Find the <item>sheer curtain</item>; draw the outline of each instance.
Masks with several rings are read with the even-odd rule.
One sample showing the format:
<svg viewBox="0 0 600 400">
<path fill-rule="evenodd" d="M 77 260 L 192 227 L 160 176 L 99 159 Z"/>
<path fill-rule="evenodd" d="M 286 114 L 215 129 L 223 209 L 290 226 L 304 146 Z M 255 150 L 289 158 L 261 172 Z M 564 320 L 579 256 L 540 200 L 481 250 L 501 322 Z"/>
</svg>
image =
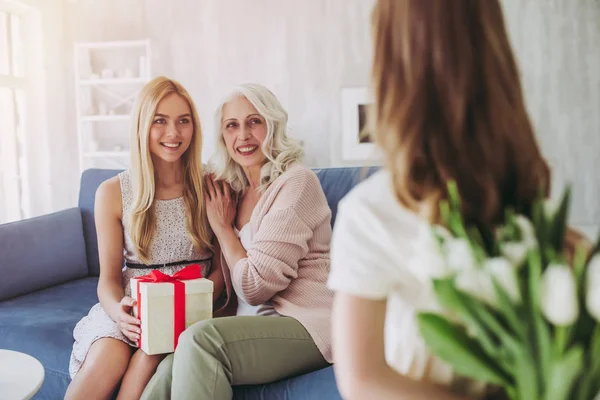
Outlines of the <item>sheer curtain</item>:
<svg viewBox="0 0 600 400">
<path fill-rule="evenodd" d="M 33 203 L 47 202 L 51 199 L 44 190 L 37 189 L 48 176 L 46 118 L 45 81 L 43 53 L 43 37 L 41 27 L 42 20 L 40 10 L 37 5 L 42 3 L 30 0 L 0 0 L 0 223 L 6 223 L 41 214 L 45 211 L 42 206 L 32 207 Z"/>
<path fill-rule="evenodd" d="M 22 30 L 23 26 L 21 17 L 14 8 L 3 7 L 4 3 L 0 2 L 0 158 L 0 223 L 15 221 L 28 216 L 29 204 L 29 189 L 27 183 L 28 172 L 27 168 L 25 130 L 24 124 L 26 120 L 25 100 L 27 84 L 27 78 L 24 73 L 23 42 Z"/>
</svg>

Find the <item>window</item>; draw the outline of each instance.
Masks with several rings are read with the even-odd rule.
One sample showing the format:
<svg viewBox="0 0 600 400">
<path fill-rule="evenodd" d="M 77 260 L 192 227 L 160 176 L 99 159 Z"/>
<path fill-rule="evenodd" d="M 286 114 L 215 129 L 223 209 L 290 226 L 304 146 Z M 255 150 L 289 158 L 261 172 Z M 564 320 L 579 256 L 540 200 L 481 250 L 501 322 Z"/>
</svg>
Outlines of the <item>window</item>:
<svg viewBox="0 0 600 400">
<path fill-rule="evenodd" d="M 29 97 L 33 96 L 30 77 L 27 69 L 25 32 L 33 20 L 27 17 L 32 11 L 16 2 L 0 0 L 0 224 L 25 218 L 30 216 L 30 199 L 27 142 L 26 128 L 27 114 L 27 101 Z"/>
</svg>

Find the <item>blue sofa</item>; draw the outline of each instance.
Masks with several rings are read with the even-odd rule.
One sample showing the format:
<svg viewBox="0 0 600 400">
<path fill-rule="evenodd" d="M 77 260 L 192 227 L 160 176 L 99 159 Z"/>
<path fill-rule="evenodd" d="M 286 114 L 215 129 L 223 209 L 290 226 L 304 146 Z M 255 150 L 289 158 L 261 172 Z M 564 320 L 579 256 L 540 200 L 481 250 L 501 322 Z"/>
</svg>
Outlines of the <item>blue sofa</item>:
<svg viewBox="0 0 600 400">
<path fill-rule="evenodd" d="M 24 352 L 36 358 L 43 364 L 45 371 L 45 381 L 34 399 L 62 400 L 69 382 L 68 367 L 73 338 L 72 333 L 75 325 L 97 301 L 96 289 L 99 271 L 96 237 L 93 215 L 95 192 L 101 182 L 117 174 L 119 170 L 86 170 L 82 176 L 78 207 L 39 217 L 0 226 L 0 348 Z M 265 385 L 235 387 L 235 399 L 247 400 L 264 399 L 324 399 L 331 400 L 340 399 L 331 367 L 304 375 Z M 338 202 L 353 186 L 374 172 L 375 168 L 328 168 L 315 170 L 320 180 L 332 211 L 332 225 L 335 220 Z"/>
</svg>

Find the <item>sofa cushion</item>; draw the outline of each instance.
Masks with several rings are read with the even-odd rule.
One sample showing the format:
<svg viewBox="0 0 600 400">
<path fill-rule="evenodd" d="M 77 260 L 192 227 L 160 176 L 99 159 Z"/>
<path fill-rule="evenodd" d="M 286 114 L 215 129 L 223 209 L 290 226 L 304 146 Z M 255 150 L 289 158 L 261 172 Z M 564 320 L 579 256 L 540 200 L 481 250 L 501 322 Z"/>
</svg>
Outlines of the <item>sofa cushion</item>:
<svg viewBox="0 0 600 400">
<path fill-rule="evenodd" d="M 87 276 L 88 272 L 82 226 L 81 214 L 78 208 L 73 208 L 51 214 L 7 224 L 0 225 L 0 272 L 2 276 L 0 283 L 0 301 L 33 291 Z"/>
<path fill-rule="evenodd" d="M 341 400 L 341 396 L 338 392 L 332 366 L 324 369 L 316 371 L 297 377 L 265 385 L 242 386 L 234 387 L 234 400 L 270 400 L 274 399 L 283 400 L 314 400 L 318 399 L 337 400 Z"/>
<path fill-rule="evenodd" d="M 37 358 L 45 368 L 45 378 L 41 388 L 35 398 L 52 400 L 64 398 L 65 391 L 70 381 L 68 370 L 70 356 L 73 343 L 73 330 L 76 324 L 98 300 L 96 294 L 97 278 L 88 277 L 12 299 L 0 302 L 0 348 L 23 352 Z"/>
<path fill-rule="evenodd" d="M 363 180 L 369 177 L 379 169 L 378 167 L 367 167 L 361 168 L 340 167 L 338 168 L 332 168 L 314 169 L 320 181 L 330 207 L 332 212 L 332 218 L 331 223 L 333 227 L 335 221 L 339 201 L 355 186 Z"/>
<path fill-rule="evenodd" d="M 0 302 L 0 348 L 23 352 L 37 358 L 45 368 L 45 378 L 42 386 L 35 399 L 51 400 L 63 398 L 70 381 L 68 370 L 70 356 L 73 344 L 73 330 L 76 324 L 98 300 L 96 295 L 97 277 L 88 277 L 5 301 Z M 333 376 L 332 367 L 297 377 L 266 385 L 234 387 L 235 399 L 246 400 L 273 399 L 340 399 Z"/>
<path fill-rule="evenodd" d="M 99 185 L 104 181 L 118 174 L 122 170 L 100 169 L 89 169 L 83 172 L 81 179 L 79 197 L 79 207 L 81 211 L 85 243 L 85 247 L 87 255 L 87 262 L 89 270 L 89 275 L 94 276 L 99 276 L 99 260 L 97 248 L 97 238 L 94 220 L 94 208 L 96 191 Z"/>
</svg>

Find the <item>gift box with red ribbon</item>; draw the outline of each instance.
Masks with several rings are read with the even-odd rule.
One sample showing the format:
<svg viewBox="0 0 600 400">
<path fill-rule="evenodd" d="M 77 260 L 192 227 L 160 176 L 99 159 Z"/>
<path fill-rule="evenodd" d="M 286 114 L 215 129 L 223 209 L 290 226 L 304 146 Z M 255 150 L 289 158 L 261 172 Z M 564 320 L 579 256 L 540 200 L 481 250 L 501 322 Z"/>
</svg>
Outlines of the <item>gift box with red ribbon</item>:
<svg viewBox="0 0 600 400">
<path fill-rule="evenodd" d="M 131 279 L 131 287 L 132 297 L 137 300 L 137 304 L 134 308 L 134 315 L 141 320 L 141 334 L 137 346 L 150 355 L 174 352 L 180 334 L 188 327 L 197 322 L 212 318 L 212 312 L 213 282 L 202 277 L 200 265 L 190 265 L 172 276 L 164 274 L 158 270 L 153 270 L 150 274 Z"/>
</svg>

